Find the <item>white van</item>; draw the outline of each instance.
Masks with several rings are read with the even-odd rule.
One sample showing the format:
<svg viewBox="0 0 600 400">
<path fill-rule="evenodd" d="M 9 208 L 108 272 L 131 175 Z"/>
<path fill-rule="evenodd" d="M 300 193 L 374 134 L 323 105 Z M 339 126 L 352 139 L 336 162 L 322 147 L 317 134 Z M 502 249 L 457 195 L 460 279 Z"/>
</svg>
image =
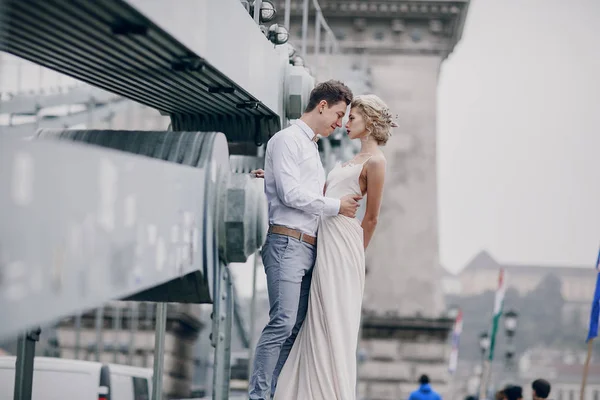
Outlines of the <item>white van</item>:
<svg viewBox="0 0 600 400">
<path fill-rule="evenodd" d="M 34 364 L 32 395 L 32 400 L 150 400 L 152 377 L 152 369 L 69 359 L 39 357 L 35 357 Z M 0 360 L 0 400 L 13 400 L 16 360 L 15 356 L 2 356 Z"/>
</svg>

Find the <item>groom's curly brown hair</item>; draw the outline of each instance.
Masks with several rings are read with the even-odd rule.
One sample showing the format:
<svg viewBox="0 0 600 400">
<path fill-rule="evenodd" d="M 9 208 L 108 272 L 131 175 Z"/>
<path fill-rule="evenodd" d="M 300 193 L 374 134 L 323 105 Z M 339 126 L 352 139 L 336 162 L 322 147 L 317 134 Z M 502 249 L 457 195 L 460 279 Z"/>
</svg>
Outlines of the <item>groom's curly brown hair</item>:
<svg viewBox="0 0 600 400">
<path fill-rule="evenodd" d="M 352 92 L 345 84 L 340 81 L 334 80 L 330 80 L 319 84 L 311 91 L 308 104 L 305 110 L 306 113 L 313 111 L 322 100 L 326 101 L 330 107 L 343 100 L 348 105 L 352 102 L 353 96 Z"/>
</svg>

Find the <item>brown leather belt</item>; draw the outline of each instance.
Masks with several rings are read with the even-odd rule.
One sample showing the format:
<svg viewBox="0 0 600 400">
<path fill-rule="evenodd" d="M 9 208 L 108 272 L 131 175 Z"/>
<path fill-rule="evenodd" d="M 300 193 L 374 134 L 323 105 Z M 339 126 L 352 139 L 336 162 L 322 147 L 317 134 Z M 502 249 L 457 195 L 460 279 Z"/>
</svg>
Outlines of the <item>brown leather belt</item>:
<svg viewBox="0 0 600 400">
<path fill-rule="evenodd" d="M 308 235 L 296 230 L 282 226 L 276 225 L 270 225 L 268 232 L 270 233 L 282 235 L 291 237 L 312 245 L 316 245 L 317 241 L 316 237 Z"/>
</svg>

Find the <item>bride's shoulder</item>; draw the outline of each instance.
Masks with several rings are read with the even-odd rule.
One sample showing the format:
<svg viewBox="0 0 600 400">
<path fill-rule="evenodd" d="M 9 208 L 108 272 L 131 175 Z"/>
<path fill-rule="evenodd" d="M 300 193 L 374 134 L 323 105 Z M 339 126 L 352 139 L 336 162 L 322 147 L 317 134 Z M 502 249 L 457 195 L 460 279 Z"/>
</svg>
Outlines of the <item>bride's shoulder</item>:
<svg viewBox="0 0 600 400">
<path fill-rule="evenodd" d="M 372 155 L 369 159 L 367 163 L 367 167 L 371 166 L 378 167 L 385 167 L 387 162 L 383 152 L 379 152 L 377 153 Z"/>
</svg>

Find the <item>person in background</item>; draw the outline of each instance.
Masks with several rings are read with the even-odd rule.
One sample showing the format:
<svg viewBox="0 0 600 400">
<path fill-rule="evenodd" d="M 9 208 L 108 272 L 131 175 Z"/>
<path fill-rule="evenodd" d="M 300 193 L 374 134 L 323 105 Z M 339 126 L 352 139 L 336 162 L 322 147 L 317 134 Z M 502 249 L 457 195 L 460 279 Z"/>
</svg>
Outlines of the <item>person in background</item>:
<svg viewBox="0 0 600 400">
<path fill-rule="evenodd" d="M 521 400 L 523 399 L 522 392 L 522 386 L 510 385 L 503 390 L 505 398 L 505 400 Z"/>
<path fill-rule="evenodd" d="M 551 384 L 546 380 L 542 379 L 538 379 L 533 381 L 531 386 L 532 388 L 532 396 L 533 400 L 543 400 L 547 399 L 550 393 L 551 389 Z"/>
<path fill-rule="evenodd" d="M 431 388 L 429 377 L 426 375 L 422 375 L 419 379 L 419 384 L 420 384 L 419 388 L 411 393 L 408 400 L 442 400 L 441 396 L 435 391 Z"/>
</svg>

